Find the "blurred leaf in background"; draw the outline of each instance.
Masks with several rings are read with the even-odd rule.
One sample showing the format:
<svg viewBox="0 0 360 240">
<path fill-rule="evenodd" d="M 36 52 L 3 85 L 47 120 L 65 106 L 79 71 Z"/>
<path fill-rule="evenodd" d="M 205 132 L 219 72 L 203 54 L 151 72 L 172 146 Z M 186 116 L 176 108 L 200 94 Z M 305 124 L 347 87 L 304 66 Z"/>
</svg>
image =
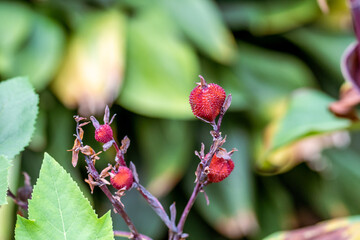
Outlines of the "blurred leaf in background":
<svg viewBox="0 0 360 240">
<path fill-rule="evenodd" d="M 314 80 L 313 76 L 306 65 L 293 56 L 263 49 L 239 41 L 239 53 L 237 61 L 234 68 L 238 78 L 243 84 L 246 92 L 250 95 L 250 99 L 253 103 L 251 112 L 256 114 L 254 121 L 257 121 L 262 124 L 261 120 L 265 119 L 265 123 L 275 116 L 277 111 L 273 111 L 279 103 L 287 97 L 289 93 L 297 88 L 314 85 Z"/>
<path fill-rule="evenodd" d="M 311 22 L 313 20 L 318 16 L 320 12 L 316 2 L 311 0 L 304 0 L 288 1 L 284 0 L 268 1 L 250 1 L 246 0 L 244 1 L 220 1 L 221 7 L 226 21 L 232 29 L 238 30 L 241 29 L 246 29 L 256 35 L 265 35 L 282 33 L 295 28 Z"/>
<path fill-rule="evenodd" d="M 4 33 L 9 33 L 9 36 L 7 36 L 0 41 L 0 74 L 7 78 L 22 75 L 27 75 L 34 87 L 38 90 L 45 88 L 49 82 L 54 76 L 60 64 L 65 46 L 65 40 L 64 31 L 58 23 L 38 13 L 34 12 L 22 4 L 16 3 L 2 2 L 0 5 L 0 31 Z"/>
<path fill-rule="evenodd" d="M 111 104 L 117 96 L 122 84 L 125 64 L 126 19 L 120 12 L 116 11 L 102 11 L 104 12 L 90 13 L 83 17 L 82 21 L 76 29 L 70 41 L 66 56 L 58 75 L 52 85 L 54 92 L 63 103 L 70 108 L 78 107 L 80 112 L 87 116 L 91 114 L 100 113 L 106 104 Z"/>
<path fill-rule="evenodd" d="M 180 35 L 172 20 L 162 11 L 163 10 L 155 5 L 141 11 L 129 21 L 128 54 L 128 66 L 124 86 L 117 102 L 125 108 L 138 114 L 153 117 L 184 119 L 192 117 L 191 110 L 189 109 L 187 100 L 190 92 L 195 85 L 196 78 L 199 72 L 198 60 L 192 48 Z"/>
<path fill-rule="evenodd" d="M 164 5 L 165 9 L 169 11 L 169 16 L 172 17 L 177 24 L 184 32 L 189 39 L 203 52 L 213 59 L 224 64 L 232 62 L 235 56 L 236 45 L 233 37 L 230 31 L 228 30 L 223 21 L 213 2 L 209 0 L 185 0 L 181 1 L 171 0 L 160 0 L 163 5 Z"/>
<path fill-rule="evenodd" d="M 139 146 L 140 154 L 144 161 L 144 168 L 143 172 L 147 175 L 147 189 L 154 195 L 158 197 L 165 196 L 181 179 L 188 168 L 188 162 L 191 158 L 191 147 L 193 143 L 190 136 L 191 132 L 189 127 L 186 122 L 171 120 L 162 120 L 156 119 L 152 120 L 148 119 L 139 119 L 137 133 L 139 141 Z"/>
<path fill-rule="evenodd" d="M 352 217 L 340 219 L 336 219 L 320 223 L 316 225 L 296 230 L 292 231 L 277 233 L 271 235 L 263 240 L 272 240 L 295 239 L 305 239 L 309 237 L 306 237 L 310 235 L 316 239 L 342 239 L 355 240 L 359 238 L 360 232 L 360 223 L 359 216 Z"/>
<path fill-rule="evenodd" d="M 303 153 L 303 151 L 310 151 L 310 149 L 306 149 L 309 144 L 305 144 L 307 140 L 299 141 L 303 138 L 324 133 L 330 133 L 335 131 L 347 129 L 352 126 L 351 121 L 344 119 L 340 119 L 331 114 L 328 110 L 329 104 L 335 100 L 318 91 L 309 89 L 299 89 L 290 96 L 284 115 L 273 122 L 268 126 L 266 134 L 264 134 L 263 145 L 258 156 L 258 167 L 260 171 L 277 173 L 287 170 L 296 165 L 309 154 Z M 322 148 L 331 146 L 331 143 L 327 144 L 320 138 L 312 138 L 311 143 L 313 147 L 319 145 L 318 151 L 321 152 Z M 313 150 L 311 154 L 317 154 Z"/>
</svg>

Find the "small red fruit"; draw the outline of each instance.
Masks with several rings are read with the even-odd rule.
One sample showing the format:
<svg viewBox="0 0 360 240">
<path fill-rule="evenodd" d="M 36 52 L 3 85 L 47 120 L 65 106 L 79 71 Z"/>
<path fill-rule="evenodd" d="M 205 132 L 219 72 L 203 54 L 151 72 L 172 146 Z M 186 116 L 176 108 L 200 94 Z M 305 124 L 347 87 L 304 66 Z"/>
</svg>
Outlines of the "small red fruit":
<svg viewBox="0 0 360 240">
<path fill-rule="evenodd" d="M 115 173 L 113 170 L 111 173 L 116 175 L 113 177 L 110 176 L 110 181 L 112 186 L 117 189 L 119 190 L 122 189 L 128 190 L 132 186 L 133 182 L 133 175 L 130 169 L 124 166 L 120 166 L 116 174 Z"/>
<path fill-rule="evenodd" d="M 113 138 L 113 132 L 111 127 L 107 124 L 102 124 L 104 125 L 100 125 L 95 131 L 95 138 L 98 142 L 105 143 L 106 143 L 112 140 Z"/>
<path fill-rule="evenodd" d="M 193 114 L 196 116 L 209 122 L 213 122 L 220 112 L 226 98 L 226 94 L 223 88 L 218 85 L 213 83 L 207 84 L 202 76 L 199 76 L 202 82 L 198 83 L 197 82 L 198 86 L 194 88 L 190 94 L 189 100 Z"/>
<path fill-rule="evenodd" d="M 230 175 L 234 168 L 234 164 L 231 158 L 230 159 L 230 154 L 227 153 L 226 150 L 221 148 L 213 157 L 209 166 L 208 181 L 213 183 L 222 181 Z"/>
<path fill-rule="evenodd" d="M 108 106 L 107 105 L 105 109 L 104 120 L 104 124 L 102 125 L 101 126 L 97 119 L 93 116 L 90 117 L 91 120 L 93 125 L 95 128 L 95 139 L 99 142 L 103 143 L 107 143 L 113 140 L 113 132 L 111 127 L 110 126 L 116 114 L 114 115 L 113 116 L 109 122 L 110 115 L 110 111 Z"/>
</svg>

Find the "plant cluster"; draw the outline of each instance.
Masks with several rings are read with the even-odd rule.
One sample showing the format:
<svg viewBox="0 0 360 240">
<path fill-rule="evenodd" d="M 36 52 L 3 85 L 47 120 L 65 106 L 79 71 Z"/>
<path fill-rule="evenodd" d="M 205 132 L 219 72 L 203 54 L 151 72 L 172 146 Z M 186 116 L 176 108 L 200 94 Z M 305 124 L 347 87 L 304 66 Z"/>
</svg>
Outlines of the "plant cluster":
<svg viewBox="0 0 360 240">
<path fill-rule="evenodd" d="M 113 146 L 116 150 L 115 163 L 109 165 L 99 173 L 95 167 L 95 163 L 100 159 L 99 154 L 102 152 L 96 152 L 91 146 L 83 144 L 84 131 L 82 127 L 90 123 L 86 118 L 78 116 L 73 116 L 77 124 L 74 145 L 72 149 L 72 163 L 75 168 L 79 158 L 79 153 L 83 153 L 87 165 L 88 177 L 85 181 L 89 184 L 92 193 L 95 187 L 99 187 L 108 198 L 114 207 L 115 212 L 120 214 L 130 229 L 130 233 L 126 233 L 117 231 L 115 235 L 127 236 L 132 239 L 140 240 L 150 238 L 139 233 L 125 210 L 125 206 L 122 204 L 121 199 L 127 191 L 133 188 L 140 192 L 140 193 L 169 229 L 169 239 L 173 240 L 184 239 L 189 235 L 183 232 L 185 222 L 198 194 L 202 191 L 207 199 L 205 191 L 205 186 L 211 183 L 216 183 L 221 181 L 228 177 L 234 168 L 234 164 L 231 157 L 236 148 L 228 152 L 222 147 L 226 140 L 226 137 L 222 137 L 220 130 L 222 120 L 231 103 L 231 95 L 226 96 L 226 94 L 222 87 L 213 83 L 207 84 L 203 77 L 199 76 L 201 81 L 192 91 L 189 98 L 190 105 L 193 112 L 196 117 L 212 126 L 211 134 L 213 141 L 209 151 L 205 154 L 205 146 L 203 143 L 200 151 L 194 152 L 200 160 L 197 169 L 195 173 L 196 177 L 194 190 L 185 208 L 182 213 L 178 223 L 176 225 L 176 213 L 175 202 L 170 208 L 170 215 L 169 217 L 159 200 L 155 197 L 141 185 L 135 165 L 131 162 L 128 165 L 125 160 L 125 155 L 130 145 L 130 140 L 126 135 L 121 141 L 121 145 L 119 146 L 113 134 L 111 126 L 115 116 L 114 114 L 110 121 L 110 111 L 107 105 L 105 109 L 104 120 L 104 124 L 100 124 L 96 118 L 91 115 L 90 119 L 95 129 L 95 138 L 98 142 L 103 143 L 103 150 L 106 151 Z M 115 194 L 112 194 L 107 185 L 111 185 L 117 190 Z M 110 181 L 105 179 L 110 176 Z"/>
</svg>

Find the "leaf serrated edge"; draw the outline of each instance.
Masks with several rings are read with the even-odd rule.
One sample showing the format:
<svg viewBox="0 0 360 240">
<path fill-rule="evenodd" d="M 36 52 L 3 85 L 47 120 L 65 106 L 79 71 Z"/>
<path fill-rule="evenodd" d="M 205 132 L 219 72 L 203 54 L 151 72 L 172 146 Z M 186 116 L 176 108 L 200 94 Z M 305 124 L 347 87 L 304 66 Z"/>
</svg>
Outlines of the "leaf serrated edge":
<svg viewBox="0 0 360 240">
<path fill-rule="evenodd" d="M 8 157 L 4 155 L 0 155 L 0 158 L 3 158 L 1 157 L 5 158 L 5 159 L 7 163 L 6 169 L 7 173 L 6 180 L 5 179 L 6 185 L 8 185 L 9 179 L 8 180 L 9 174 L 9 170 L 13 165 L 11 160 L 9 159 L 8 158 Z M 0 206 L 5 205 L 7 204 L 6 195 L 6 191 L 5 194 L 5 201 L 2 205 L 1 203 Z M 1 166 L 2 168 L 4 167 L 2 166 Z M 1 202 L 1 198 L 0 200 Z"/>
<path fill-rule="evenodd" d="M 9 158 L 7 159 L 12 159 L 16 157 L 18 155 L 28 146 L 32 139 L 35 131 L 35 125 L 38 117 L 39 111 L 39 96 L 36 92 L 35 88 L 33 86 L 30 82 L 28 77 L 26 76 L 18 76 L 20 77 L 16 77 L 8 79 L 4 81 L 0 82 L 0 86 L 6 84 L 10 81 L 13 81 L 17 79 L 20 81 L 22 81 L 29 86 L 31 90 L 34 94 L 36 101 L 36 106 L 35 104 L 36 111 L 34 120 L 32 124 L 31 131 L 32 132 L 29 139 L 25 145 L 21 148 L 20 147 L 20 151 L 13 156 L 5 156 Z"/>
<path fill-rule="evenodd" d="M 24 151 L 25 147 L 26 147 L 29 145 L 33 138 L 35 131 L 36 131 L 35 126 L 36 123 L 38 119 L 39 111 L 39 104 L 40 100 L 39 96 L 36 92 L 36 90 L 29 80 L 30 79 L 26 76 L 24 77 L 19 77 L 17 78 L 22 78 L 26 84 L 28 84 L 30 88 L 34 94 L 36 102 L 35 107 L 35 116 L 34 120 L 31 125 L 31 132 L 32 132 L 28 141 L 25 145 L 14 157 L 16 156 L 23 151 Z"/>
<path fill-rule="evenodd" d="M 82 197 L 86 200 L 86 203 L 88 203 L 92 211 L 96 217 L 97 219 L 101 219 L 97 214 L 93 208 L 90 201 L 88 199 L 83 193 L 80 188 L 78 184 L 73 179 L 70 174 L 49 154 L 46 152 L 45 151 L 44 156 L 42 166 L 40 170 L 39 176 L 37 180 L 36 179 L 36 184 L 34 185 L 33 192 L 37 192 L 38 191 L 34 190 L 38 188 L 38 181 L 43 173 L 41 173 L 45 170 L 43 170 L 43 166 L 45 161 L 48 161 L 49 164 L 52 164 L 56 166 L 61 168 L 61 169 L 69 178 L 79 191 L 80 192 Z M 35 199 L 33 198 L 29 200 L 29 210 L 31 205 L 31 202 Z"/>
</svg>

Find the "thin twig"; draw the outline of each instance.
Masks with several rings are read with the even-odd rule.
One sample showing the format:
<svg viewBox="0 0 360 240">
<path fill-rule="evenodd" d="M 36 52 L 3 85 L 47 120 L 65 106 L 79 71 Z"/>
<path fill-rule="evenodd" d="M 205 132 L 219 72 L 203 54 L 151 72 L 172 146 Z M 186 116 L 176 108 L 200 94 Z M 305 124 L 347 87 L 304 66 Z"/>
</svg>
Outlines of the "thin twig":
<svg viewBox="0 0 360 240">
<path fill-rule="evenodd" d="M 207 175 L 206 170 L 209 166 L 213 157 L 226 140 L 222 138 L 220 130 L 223 118 L 226 112 L 230 106 L 232 98 L 231 94 L 229 94 L 224 103 L 221 109 L 218 119 L 217 123 L 214 121 L 208 123 L 214 128 L 211 134 L 213 137 L 213 142 L 208 153 L 204 156 L 204 146 L 202 145 L 201 155 L 197 154 L 200 157 L 201 161 L 198 165 L 196 175 L 197 177 L 195 186 L 191 196 L 188 201 L 184 209 L 178 224 L 177 226 L 178 234 L 174 236 L 174 239 L 177 240 L 181 238 L 183 233 L 183 229 L 188 215 L 198 195 L 208 183 L 207 180 Z"/>
<path fill-rule="evenodd" d="M 26 211 L 28 210 L 28 203 L 26 202 L 24 202 L 20 200 L 12 193 L 10 189 L 8 189 L 7 192 L 7 196 L 13 199 L 14 203 Z"/>
<path fill-rule="evenodd" d="M 154 211 L 160 218 L 165 224 L 171 232 L 175 233 L 179 232 L 178 231 L 175 225 L 170 219 L 166 212 L 165 211 L 159 200 L 143 187 L 141 184 L 137 183 L 135 184 L 137 184 L 136 188 L 144 199 L 145 199 L 150 206 Z"/>
<path fill-rule="evenodd" d="M 132 239 L 136 240 L 140 240 L 143 238 L 141 238 L 139 233 L 130 218 L 125 211 L 125 210 L 120 201 L 114 197 L 106 185 L 101 181 L 100 176 L 94 165 L 93 161 L 91 160 L 89 156 L 85 155 L 84 155 L 86 163 L 88 167 L 88 173 L 92 176 L 95 181 L 100 183 L 100 188 L 104 193 L 110 201 L 114 208 L 115 208 L 116 212 L 120 214 L 129 228 L 132 234 Z M 78 121 L 77 123 L 76 132 L 76 136 L 79 140 L 81 145 L 81 147 L 83 147 L 83 143 L 79 135 L 79 127 L 80 123 Z"/>
<path fill-rule="evenodd" d="M 120 165 L 121 166 L 126 166 L 126 163 L 124 159 L 124 155 L 120 149 L 115 139 L 113 137 L 114 142 L 113 140 L 113 145 L 116 150 L 117 161 Z"/>
<path fill-rule="evenodd" d="M 197 182 L 194 189 L 192 194 L 182 214 L 178 224 L 177 227 L 179 232 L 182 233 L 184 226 L 185 222 L 190 211 L 196 199 L 196 198 L 202 187 L 202 183 L 198 182 Z"/>
<path fill-rule="evenodd" d="M 218 124 L 211 124 L 214 128 L 215 134 L 213 134 L 213 143 L 211 146 L 210 150 L 206 156 L 204 160 L 204 164 L 202 161 L 198 164 L 203 164 L 203 167 L 197 169 L 202 169 L 200 170 L 202 171 L 197 173 L 198 179 L 191 196 L 188 201 L 187 204 L 184 209 L 178 224 L 177 227 L 179 234 L 175 236 L 174 240 L 176 240 L 180 239 L 187 217 L 200 191 L 207 185 L 207 180 L 206 182 L 207 175 L 204 170 L 209 166 L 214 155 L 222 144 L 224 142 L 222 136 L 221 138 L 220 130 L 222 118 L 222 115 L 219 119 L 219 120 Z"/>
<path fill-rule="evenodd" d="M 114 236 L 117 237 L 125 237 L 131 239 L 132 235 L 132 233 L 130 232 L 122 231 L 114 230 Z M 140 235 L 141 240 L 152 240 L 151 238 L 145 235 L 140 234 L 139 237 Z"/>
</svg>

